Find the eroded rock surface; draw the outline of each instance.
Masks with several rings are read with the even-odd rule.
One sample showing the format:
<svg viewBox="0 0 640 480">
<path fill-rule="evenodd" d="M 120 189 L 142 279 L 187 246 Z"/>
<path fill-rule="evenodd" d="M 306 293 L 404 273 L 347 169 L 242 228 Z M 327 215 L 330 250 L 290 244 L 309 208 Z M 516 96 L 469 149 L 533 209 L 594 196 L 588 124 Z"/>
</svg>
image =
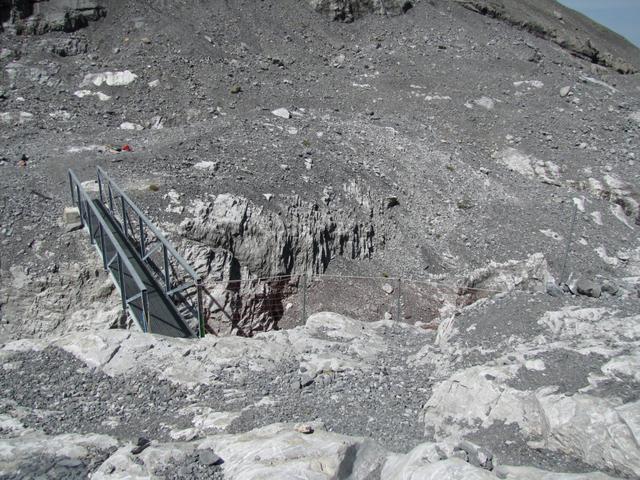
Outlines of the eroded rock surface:
<svg viewBox="0 0 640 480">
<path fill-rule="evenodd" d="M 276 327 L 282 315 L 286 298 L 295 291 L 301 275 L 324 273 L 333 257 L 342 256 L 349 260 L 367 260 L 378 250 L 384 248 L 384 234 L 379 231 L 374 222 L 379 213 L 371 207 L 358 207 L 351 214 L 342 210 L 334 211 L 326 205 L 310 204 L 297 197 L 283 199 L 278 212 L 271 212 L 245 198 L 230 194 L 222 194 L 207 202 L 197 202 L 192 217 L 182 221 L 181 235 L 199 244 L 189 249 L 187 256 L 208 285 L 211 295 L 208 305 L 214 315 L 210 323 L 227 324 L 229 328 L 247 335 Z"/>
<path fill-rule="evenodd" d="M 404 13 L 414 6 L 412 1 L 404 0 L 308 0 L 311 6 L 318 11 L 330 15 L 333 19 L 345 21 L 352 21 L 356 18 L 370 12 L 386 15 Z"/>
<path fill-rule="evenodd" d="M 637 444 L 638 381 L 626 366 L 638 350 L 640 317 L 627 311 L 634 305 L 622 300 L 616 310 L 577 308 L 542 293 L 515 292 L 500 298 L 486 299 L 464 309 L 456 319 L 456 333 L 438 345 L 434 331 L 387 321 L 363 323 L 332 313 L 314 314 L 302 328 L 256 335 L 253 339 L 209 337 L 197 342 L 126 332 L 103 331 L 92 335 L 69 334 L 54 340 L 15 341 L 0 350 L 4 367 L 0 375 L 3 455 L 0 460 L 2 470 L 34 471 L 42 457 L 52 464 L 93 472 L 94 479 L 167 474 L 200 477 L 219 475 L 233 479 L 306 476 L 317 478 L 523 478 L 588 479 L 634 478 L 640 470 L 640 451 Z M 530 313 L 513 316 L 508 313 L 524 301 L 531 306 Z M 490 318 L 508 328 L 498 336 L 485 321 Z M 138 436 L 152 440 L 140 453 L 133 453 Z M 49 364 L 59 365 L 55 373 L 45 373 Z M 562 362 L 552 355 L 564 351 Z"/>
<path fill-rule="evenodd" d="M 3 27 L 11 29 L 20 34 L 42 34 L 53 31 L 73 32 L 88 25 L 89 21 L 98 20 L 106 14 L 105 2 L 90 0 L 5 0 L 0 5 L 0 21 Z"/>
</svg>

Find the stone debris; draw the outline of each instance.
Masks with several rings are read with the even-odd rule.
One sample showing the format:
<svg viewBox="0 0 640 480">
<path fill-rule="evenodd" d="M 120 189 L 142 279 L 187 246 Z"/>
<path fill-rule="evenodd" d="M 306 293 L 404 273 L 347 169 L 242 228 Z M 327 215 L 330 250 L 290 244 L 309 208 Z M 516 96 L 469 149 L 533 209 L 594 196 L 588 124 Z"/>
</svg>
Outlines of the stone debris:
<svg viewBox="0 0 640 480">
<path fill-rule="evenodd" d="M 100 101 L 107 101 L 111 99 L 111 96 L 107 95 L 102 92 L 94 92 L 90 90 L 79 90 L 74 92 L 74 95 L 79 98 L 90 97 L 88 96 L 93 96 L 97 97 Z"/>
<path fill-rule="evenodd" d="M 137 441 L 136 445 L 131 451 L 132 455 L 137 455 L 141 453 L 148 448 L 151 444 L 150 440 L 146 438 L 142 437 L 140 437 Z"/>
<path fill-rule="evenodd" d="M 92 86 L 100 87 L 104 84 L 111 87 L 116 86 L 127 86 L 135 82 L 138 77 L 137 75 L 128 70 L 118 72 L 106 72 L 102 73 L 86 74 L 80 86 L 83 87 Z"/>
<path fill-rule="evenodd" d="M 202 449 L 197 451 L 198 461 L 207 466 L 222 465 L 220 464 L 224 463 L 222 459 L 211 450 L 209 449 Z"/>
<path fill-rule="evenodd" d="M 536 89 L 540 89 L 544 87 L 544 83 L 538 80 L 528 80 L 524 81 L 517 81 L 512 84 L 516 87 L 520 87 L 524 86 L 528 88 L 529 89 L 533 88 Z"/>
<path fill-rule="evenodd" d="M 474 100 L 474 103 L 479 106 L 488 110 L 493 110 L 495 106 L 495 101 L 492 99 L 488 97 L 481 97 L 480 99 Z"/>
<path fill-rule="evenodd" d="M 139 131 L 144 129 L 145 128 L 141 125 L 135 123 L 129 122 L 124 122 L 120 124 L 119 128 L 123 130 L 135 130 Z"/>
<path fill-rule="evenodd" d="M 305 434 L 306 435 L 314 433 L 314 429 L 311 425 L 305 424 L 299 424 L 301 425 L 296 425 L 295 430 L 299 433 Z"/>
<path fill-rule="evenodd" d="M 579 279 L 575 286 L 575 290 L 578 294 L 590 297 L 596 298 L 600 298 L 602 290 L 601 286 L 589 280 L 585 279 Z"/>
<path fill-rule="evenodd" d="M 34 120 L 34 114 L 27 112 L 0 112 L 0 122 L 10 125 L 13 124 L 21 125 Z"/>
<path fill-rule="evenodd" d="M 63 214 L 63 222 L 67 225 L 75 224 L 80 223 L 80 213 L 78 207 L 65 207 Z"/>
<path fill-rule="evenodd" d="M 219 165 L 217 162 L 211 161 L 200 161 L 194 165 L 194 169 L 195 168 L 199 170 L 210 171 L 215 171 L 217 170 Z"/>
<path fill-rule="evenodd" d="M 272 111 L 271 113 L 275 116 L 286 119 L 290 119 L 291 118 L 291 114 L 288 109 L 283 108 L 279 108 L 277 109 Z"/>
</svg>

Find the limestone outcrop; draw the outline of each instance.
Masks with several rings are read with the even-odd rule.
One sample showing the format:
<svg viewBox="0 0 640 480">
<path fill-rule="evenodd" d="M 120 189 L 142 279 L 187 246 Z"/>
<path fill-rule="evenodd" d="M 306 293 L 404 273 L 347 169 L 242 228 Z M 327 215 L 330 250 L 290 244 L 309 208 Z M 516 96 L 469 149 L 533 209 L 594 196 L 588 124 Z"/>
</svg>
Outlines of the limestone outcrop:
<svg viewBox="0 0 640 480">
<path fill-rule="evenodd" d="M 407 0 L 308 0 L 310 4 L 315 10 L 330 15 L 333 19 L 349 22 L 366 13 L 375 13 L 385 15 L 389 14 L 392 15 L 403 13 L 412 8 L 412 2 Z"/>
<path fill-rule="evenodd" d="M 47 1 L 37 0 L 4 0 L 0 5 L 0 21 L 4 27 L 19 34 L 41 34 L 51 31 L 57 31 L 72 32 L 87 26 L 89 22 L 102 18 L 106 13 L 104 2 L 97 0 L 51 0 Z"/>
<path fill-rule="evenodd" d="M 384 246 L 384 237 L 377 239 L 373 210 L 351 213 L 341 210 L 333 211 L 324 206 L 305 202 L 295 195 L 282 204 L 279 212 L 265 209 L 243 197 L 231 194 L 221 194 L 209 202 L 198 202 L 192 217 L 183 221 L 180 227 L 182 236 L 195 243 L 187 251 L 187 257 L 204 279 L 210 294 L 208 306 L 212 314 L 211 327 L 218 331 L 230 330 L 238 334 L 248 335 L 276 327 L 283 312 L 282 299 L 294 292 L 301 274 L 324 273 L 332 258 L 340 256 L 355 260 L 369 258 L 375 250 Z"/>
</svg>

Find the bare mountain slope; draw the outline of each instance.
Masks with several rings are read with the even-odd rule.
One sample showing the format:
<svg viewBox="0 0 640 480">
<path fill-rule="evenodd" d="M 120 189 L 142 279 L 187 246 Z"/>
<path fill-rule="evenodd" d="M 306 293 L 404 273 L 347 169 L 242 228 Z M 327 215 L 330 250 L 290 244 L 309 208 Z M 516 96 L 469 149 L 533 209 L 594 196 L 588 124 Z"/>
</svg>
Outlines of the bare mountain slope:
<svg viewBox="0 0 640 480">
<path fill-rule="evenodd" d="M 600 480 L 639 478 L 640 237 L 640 75 L 601 65 L 598 57 L 556 43 L 577 18 L 554 4 L 492 2 L 498 13 L 448 0 L 417 1 L 408 9 L 400 2 L 319 2 L 322 12 L 302 0 L 111 0 L 100 18 L 71 33 L 62 28 L 34 29 L 43 35 L 16 35 L 16 24 L 53 25 L 49 16 L 32 17 L 28 2 L 2 2 L 6 30 L 0 34 L 0 428 L 0 477 L 13 478 L 266 478 L 372 479 L 433 478 Z M 72 167 L 93 191 L 96 165 L 104 168 L 163 230 L 200 273 L 205 284 L 208 338 L 197 341 L 167 339 L 123 328 L 119 297 L 83 231 L 61 217 L 69 202 L 67 170 Z M 609 34 L 588 33 L 597 49 L 621 58 L 629 48 Z M 383 11 L 398 15 L 363 15 L 350 22 L 334 22 L 335 12 Z M 27 6 L 26 15 L 9 14 L 9 6 Z M 549 21 L 548 34 L 527 26 Z"/>
<path fill-rule="evenodd" d="M 212 280 L 228 280 L 232 270 L 245 279 L 342 269 L 353 273 L 455 276 L 493 261 L 504 262 L 542 251 L 559 281 L 574 197 L 588 199 L 584 208 L 591 221 L 578 223 L 574 235 L 586 242 L 573 244 L 576 275 L 611 275 L 615 254 L 635 248 L 634 226 L 638 218 L 637 165 L 637 77 L 596 69 L 549 42 L 448 2 L 419 3 L 402 17 L 367 16 L 352 24 L 335 23 L 292 0 L 277 2 L 139 2 L 112 1 L 107 17 L 70 37 L 59 32 L 37 37 L 5 36 L 2 100 L 7 204 L 5 249 L 36 273 L 49 268 L 41 254 L 24 245 L 31 235 L 17 233 L 37 219 L 47 230 L 56 228 L 60 209 L 24 208 L 24 194 L 37 204 L 67 202 L 64 186 L 69 165 L 90 178 L 95 164 L 106 166 L 116 178 L 129 183 L 133 193 L 165 227 L 204 249 L 193 253 Z M 228 224 L 229 232 L 206 232 L 213 227 L 197 206 L 216 201 L 231 208 L 226 214 L 233 219 L 237 209 L 258 213 L 246 216 L 248 224 Z M 269 240 L 275 227 L 277 242 L 264 251 L 225 240 L 248 229 Z M 76 256 L 42 233 L 41 248 L 63 262 Z M 112 154 L 110 146 L 132 145 L 132 153 Z M 104 72 L 124 72 L 116 83 L 105 81 Z M 290 118 L 280 118 L 270 112 L 285 107 Z M 162 185 L 161 194 L 144 188 L 152 182 Z M 22 154 L 32 159 L 19 167 Z M 227 193 L 237 200 L 215 199 Z"/>
<path fill-rule="evenodd" d="M 624 38 L 581 14 L 560 4 L 553 0 L 527 1 L 512 0 L 455 0 L 470 9 L 505 21 L 511 24 L 553 41 L 577 55 L 590 60 L 596 64 L 612 68 L 621 73 L 635 73 L 640 67 L 640 50 Z"/>
</svg>

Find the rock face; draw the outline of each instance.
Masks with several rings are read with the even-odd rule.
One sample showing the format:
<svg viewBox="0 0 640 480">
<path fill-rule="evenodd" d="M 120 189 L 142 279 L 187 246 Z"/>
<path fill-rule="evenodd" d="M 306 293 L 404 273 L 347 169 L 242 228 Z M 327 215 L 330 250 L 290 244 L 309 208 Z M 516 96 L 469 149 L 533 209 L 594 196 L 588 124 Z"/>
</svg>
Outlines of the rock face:
<svg viewBox="0 0 640 480">
<path fill-rule="evenodd" d="M 228 267 L 239 273 L 243 271 L 257 276 L 270 277 L 308 272 L 322 273 L 333 256 L 343 255 L 352 259 L 366 258 L 372 254 L 380 242 L 376 242 L 376 230 L 370 219 L 359 221 L 357 217 L 338 212 L 333 212 L 321 206 L 304 202 L 297 197 L 292 197 L 289 202 L 282 204 L 283 210 L 280 214 L 268 211 L 245 198 L 231 194 L 220 194 L 211 202 L 197 205 L 193 218 L 184 221 L 181 225 L 181 232 L 185 237 L 213 248 L 227 251 L 233 257 L 228 260 Z M 231 279 L 238 279 L 230 270 Z"/>
<path fill-rule="evenodd" d="M 412 2 L 405 0 L 308 0 L 311 6 L 317 11 L 330 15 L 333 19 L 348 22 L 366 13 L 389 14 L 394 15 L 407 12 L 412 6 Z"/>
<path fill-rule="evenodd" d="M 87 26 L 89 22 L 97 20 L 105 15 L 106 11 L 100 0 L 52 0 L 48 1 L 36 0 L 4 0 L 0 5 L 0 20 L 3 26 L 20 34 L 41 34 L 51 31 L 60 31 L 71 32 Z"/>
<path fill-rule="evenodd" d="M 522 2 L 518 0 L 454 0 L 470 10 L 502 20 L 531 32 L 538 36 L 549 39 L 566 49 L 576 56 L 590 60 L 594 64 L 612 68 L 620 73 L 629 74 L 637 72 L 640 68 L 636 48 L 622 37 L 611 32 L 582 15 L 551 0 L 544 0 L 535 2 Z"/>
<path fill-rule="evenodd" d="M 220 194 L 211 202 L 197 204 L 193 217 L 181 223 L 181 235 L 202 245 L 190 248 L 187 257 L 206 280 L 212 295 L 209 307 L 214 314 L 218 314 L 220 322 L 228 324 L 235 333 L 250 335 L 257 331 L 269 330 L 276 326 L 283 312 L 282 300 L 297 285 L 297 276 L 308 273 L 323 273 L 334 256 L 342 256 L 352 259 L 366 259 L 378 248 L 384 247 L 384 239 L 377 238 L 371 209 L 361 215 L 330 211 L 326 206 L 303 202 L 297 197 L 287 198 L 280 213 L 268 211 L 243 197 L 230 194 Z M 260 279 L 273 279 L 267 282 Z"/>
<path fill-rule="evenodd" d="M 20 472 L 21 478 L 32 478 L 45 465 L 56 465 L 60 478 L 72 478 L 70 469 L 98 479 L 162 477 L 172 478 L 255 479 L 261 478 L 366 479 L 606 480 L 637 477 L 640 473 L 638 377 L 640 327 L 637 311 L 627 316 L 608 308 L 566 308 L 551 310 L 558 300 L 546 295 L 515 292 L 460 311 L 456 332 L 444 345 L 434 345 L 434 332 L 388 321 L 360 322 L 328 311 L 311 316 L 303 327 L 259 334 L 253 339 L 210 336 L 197 342 L 122 331 L 74 332 L 61 337 L 13 341 L 1 347 L 0 413 L 0 471 Z M 638 306 L 631 301 L 618 305 L 622 309 Z"/>
</svg>

